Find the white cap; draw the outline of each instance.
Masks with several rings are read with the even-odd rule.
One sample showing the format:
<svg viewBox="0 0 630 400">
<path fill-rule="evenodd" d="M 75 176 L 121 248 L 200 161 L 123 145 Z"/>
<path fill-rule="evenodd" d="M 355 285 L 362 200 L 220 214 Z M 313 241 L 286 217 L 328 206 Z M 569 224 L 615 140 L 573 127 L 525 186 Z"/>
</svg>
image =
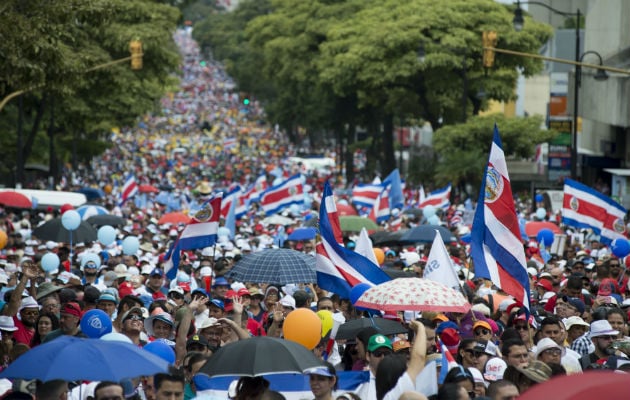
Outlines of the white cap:
<svg viewBox="0 0 630 400">
<path fill-rule="evenodd" d="M 489 382 L 492 382 L 503 379 L 503 375 L 507 367 L 507 364 L 501 358 L 496 357 L 489 359 L 486 363 L 485 370 L 483 375 L 485 380 Z"/>
<path fill-rule="evenodd" d="M 280 304 L 285 307 L 290 307 L 294 309 L 296 308 L 296 306 L 295 299 L 290 295 L 285 295 L 279 302 Z"/>
<path fill-rule="evenodd" d="M 212 271 L 211 267 L 205 266 L 200 269 L 200 276 L 203 277 L 212 276 Z"/>
<path fill-rule="evenodd" d="M 405 262 L 407 266 L 417 263 L 420 261 L 420 257 L 418 253 L 416 252 L 403 252 L 400 256 L 401 259 Z"/>
</svg>

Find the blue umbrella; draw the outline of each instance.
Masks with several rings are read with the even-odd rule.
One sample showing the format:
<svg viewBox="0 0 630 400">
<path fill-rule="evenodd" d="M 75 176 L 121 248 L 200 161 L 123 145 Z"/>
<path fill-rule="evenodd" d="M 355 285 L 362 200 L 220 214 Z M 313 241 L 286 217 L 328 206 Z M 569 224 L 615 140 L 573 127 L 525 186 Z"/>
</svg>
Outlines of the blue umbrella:
<svg viewBox="0 0 630 400">
<path fill-rule="evenodd" d="M 268 249 L 247 255 L 237 262 L 235 266 L 227 273 L 229 277 L 241 282 L 264 283 L 272 283 L 284 285 L 292 283 L 313 283 L 317 282 L 315 267 L 315 257 L 293 250 L 280 248 L 278 249 Z"/>
<path fill-rule="evenodd" d="M 130 343 L 115 341 L 108 341 L 97 339 L 86 339 L 69 336 L 64 336 L 38 346 L 25 353 L 16 360 L 6 369 L 0 373 L 0 378 L 38 379 L 42 381 L 48 381 L 58 379 L 68 381 L 82 380 L 97 381 L 107 380 L 116 382 L 141 376 L 149 376 L 162 372 L 168 372 L 168 363 L 161 358 L 149 352 Z"/>
<path fill-rule="evenodd" d="M 105 197 L 105 194 L 101 189 L 89 187 L 84 187 L 80 189 L 75 192 L 80 193 L 81 193 L 85 195 L 88 201 L 91 201 L 99 199 Z"/>
<path fill-rule="evenodd" d="M 304 227 L 302 228 L 297 228 L 289 235 L 287 239 L 293 241 L 298 241 L 311 240 L 315 238 L 317 232 L 315 228 L 311 227 Z"/>
<path fill-rule="evenodd" d="M 95 205 L 84 205 L 77 208 L 76 210 L 80 215 L 82 220 L 86 220 L 91 217 L 97 215 L 109 215 L 109 211 L 105 208 L 101 206 Z"/>
</svg>

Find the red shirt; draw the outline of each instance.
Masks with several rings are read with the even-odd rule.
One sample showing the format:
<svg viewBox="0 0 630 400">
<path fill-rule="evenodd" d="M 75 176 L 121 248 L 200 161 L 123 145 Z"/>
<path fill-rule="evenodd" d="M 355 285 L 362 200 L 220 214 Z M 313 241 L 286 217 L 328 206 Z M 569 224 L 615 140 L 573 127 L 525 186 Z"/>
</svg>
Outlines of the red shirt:
<svg viewBox="0 0 630 400">
<path fill-rule="evenodd" d="M 14 340 L 18 343 L 22 343 L 30 346 L 35 333 L 35 329 L 30 329 L 25 326 L 16 316 L 13 317 L 15 326 L 18 328 L 13 335 Z"/>
</svg>

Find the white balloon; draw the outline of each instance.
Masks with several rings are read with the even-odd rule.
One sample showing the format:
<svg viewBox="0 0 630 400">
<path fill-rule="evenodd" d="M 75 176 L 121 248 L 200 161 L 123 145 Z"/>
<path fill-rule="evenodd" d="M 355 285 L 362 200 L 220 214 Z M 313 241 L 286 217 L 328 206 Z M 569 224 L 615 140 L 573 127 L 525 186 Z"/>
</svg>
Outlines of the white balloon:
<svg viewBox="0 0 630 400">
<path fill-rule="evenodd" d="M 535 214 L 538 219 L 541 220 L 545 219 L 547 212 L 546 214 L 546 209 L 542 207 L 541 207 L 537 209 Z"/>
<path fill-rule="evenodd" d="M 61 221 L 64 228 L 70 231 L 76 230 L 79 226 L 81 222 L 81 218 L 78 212 L 74 210 L 69 210 L 64 212 L 61 218 Z"/>
</svg>

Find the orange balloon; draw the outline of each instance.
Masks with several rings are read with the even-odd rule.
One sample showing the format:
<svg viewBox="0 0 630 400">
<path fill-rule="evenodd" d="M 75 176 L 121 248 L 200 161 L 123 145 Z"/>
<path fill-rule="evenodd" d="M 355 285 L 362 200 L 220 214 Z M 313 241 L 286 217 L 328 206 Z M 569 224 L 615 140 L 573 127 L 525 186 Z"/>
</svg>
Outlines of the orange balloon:
<svg viewBox="0 0 630 400">
<path fill-rule="evenodd" d="M 103 189 L 106 194 L 111 194 L 112 190 L 112 185 L 108 184 L 106 184 Z"/>
<path fill-rule="evenodd" d="M 1 230 L 0 231 L 0 249 L 2 249 L 6 246 L 8 241 L 8 237 L 5 231 Z"/>
<path fill-rule="evenodd" d="M 285 319 L 283 326 L 283 330 L 284 338 L 301 344 L 310 350 L 313 350 L 319 343 L 321 339 L 322 322 L 319 316 L 311 310 L 306 308 L 299 308 L 289 313 Z"/>
<path fill-rule="evenodd" d="M 385 255 L 383 250 L 380 248 L 373 248 L 373 251 L 379 265 L 382 265 L 385 259 Z"/>
</svg>

